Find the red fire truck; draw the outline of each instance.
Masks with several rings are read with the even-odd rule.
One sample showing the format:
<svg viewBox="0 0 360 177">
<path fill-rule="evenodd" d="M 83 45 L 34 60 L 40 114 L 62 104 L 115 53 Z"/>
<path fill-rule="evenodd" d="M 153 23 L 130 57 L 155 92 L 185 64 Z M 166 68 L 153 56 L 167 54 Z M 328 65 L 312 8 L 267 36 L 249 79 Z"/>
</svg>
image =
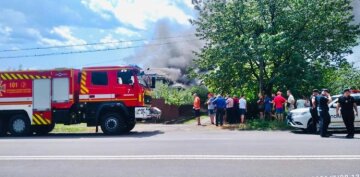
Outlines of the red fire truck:
<svg viewBox="0 0 360 177">
<path fill-rule="evenodd" d="M 45 70 L 0 72 L 0 134 L 3 135 L 9 133 L 14 136 L 22 136 L 34 133 L 39 134 L 45 134 L 50 132 L 54 128 L 55 124 L 63 124 L 68 125 L 82 123 L 87 123 L 87 126 L 101 126 L 102 131 L 106 134 L 111 135 L 125 133 L 131 131 L 134 127 L 137 119 L 146 119 L 151 118 L 150 107 L 151 97 L 150 90 L 155 84 L 155 78 L 150 78 L 146 77 L 139 67 L 135 66 L 112 66 L 108 67 L 86 67 L 81 70 L 77 69 L 63 69 Z"/>
</svg>

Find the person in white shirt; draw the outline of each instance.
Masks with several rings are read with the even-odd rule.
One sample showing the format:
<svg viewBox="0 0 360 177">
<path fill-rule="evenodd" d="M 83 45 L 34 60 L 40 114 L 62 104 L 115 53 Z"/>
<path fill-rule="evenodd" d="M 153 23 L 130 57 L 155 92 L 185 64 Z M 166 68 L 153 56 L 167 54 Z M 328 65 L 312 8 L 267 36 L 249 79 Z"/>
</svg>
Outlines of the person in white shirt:
<svg viewBox="0 0 360 177">
<path fill-rule="evenodd" d="M 247 110 L 247 103 L 244 95 L 241 95 L 241 97 L 239 101 L 239 105 L 240 119 L 240 123 L 244 123 L 245 119 L 245 115 Z"/>
<path fill-rule="evenodd" d="M 287 91 L 288 99 L 287 101 L 289 105 L 288 110 L 289 112 L 295 109 L 295 100 L 290 90 Z"/>
</svg>

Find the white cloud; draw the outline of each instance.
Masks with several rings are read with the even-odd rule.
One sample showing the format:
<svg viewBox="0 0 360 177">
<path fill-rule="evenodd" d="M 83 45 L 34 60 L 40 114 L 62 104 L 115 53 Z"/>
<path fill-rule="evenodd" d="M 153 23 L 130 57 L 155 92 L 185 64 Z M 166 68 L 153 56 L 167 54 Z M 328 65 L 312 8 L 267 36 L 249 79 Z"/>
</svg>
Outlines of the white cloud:
<svg viewBox="0 0 360 177">
<path fill-rule="evenodd" d="M 112 48 L 121 47 L 119 46 L 124 47 L 131 46 L 132 44 L 132 43 L 127 41 L 125 42 L 120 42 L 124 40 L 120 40 L 116 39 L 110 34 L 108 34 L 108 35 L 101 39 L 100 38 L 100 43 L 106 43 L 102 45 L 95 46 L 96 49 L 101 49 Z"/>
<path fill-rule="evenodd" d="M 86 41 L 82 39 L 75 37 L 72 32 L 70 27 L 66 26 L 57 26 L 59 27 L 55 27 L 49 32 L 56 35 L 62 38 L 63 40 L 54 39 L 50 38 L 43 37 L 37 30 L 33 29 L 29 29 L 28 32 L 38 36 L 39 40 L 40 43 L 44 45 L 54 46 L 73 45 L 79 45 L 86 44 Z M 75 46 L 74 49 L 79 50 L 84 50 L 87 48 L 83 46 Z"/>
<path fill-rule="evenodd" d="M 2 26 L 0 23 L 0 35 L 9 36 L 13 30 L 11 30 L 13 29 L 7 26 Z"/>
<path fill-rule="evenodd" d="M 111 47 L 112 48 L 117 46 L 118 44 L 118 40 L 114 39 L 112 35 L 110 34 L 101 39 L 100 40 L 101 43 L 109 43 L 104 45 L 95 46 L 97 50 L 98 49 L 103 49 Z"/>
<path fill-rule="evenodd" d="M 140 35 L 140 34 L 134 31 L 133 31 L 126 28 L 120 27 L 116 29 L 115 32 L 115 33 L 128 36 L 132 37 L 133 36 L 139 37 Z"/>
<path fill-rule="evenodd" d="M 111 17 L 108 12 L 113 10 L 113 3 L 112 5 L 111 1 L 97 0 L 83 0 L 80 2 L 92 10 L 97 13 L 102 17 L 105 19 L 110 19 Z"/>
<path fill-rule="evenodd" d="M 184 2 L 187 7 L 191 9 L 195 8 L 194 7 L 193 3 L 192 5 L 192 0 L 175 0 L 178 2 Z"/>
<path fill-rule="evenodd" d="M 82 0 L 82 3 L 87 7 L 101 16 L 107 20 L 109 15 L 114 16 L 117 20 L 123 23 L 131 25 L 136 28 L 141 29 L 146 29 L 148 23 L 152 23 L 164 18 L 172 20 L 182 25 L 189 25 L 188 19 L 192 16 L 185 14 L 185 12 L 174 4 L 174 1 L 168 0 L 151 0 L 153 1 L 145 0 Z"/>
<path fill-rule="evenodd" d="M 1 23 L 0 26 L 0 46 L 1 46 L 7 43 L 7 41 L 9 41 L 11 37 L 10 38 L 12 31 L 13 31 L 11 27 L 2 25 Z"/>
</svg>

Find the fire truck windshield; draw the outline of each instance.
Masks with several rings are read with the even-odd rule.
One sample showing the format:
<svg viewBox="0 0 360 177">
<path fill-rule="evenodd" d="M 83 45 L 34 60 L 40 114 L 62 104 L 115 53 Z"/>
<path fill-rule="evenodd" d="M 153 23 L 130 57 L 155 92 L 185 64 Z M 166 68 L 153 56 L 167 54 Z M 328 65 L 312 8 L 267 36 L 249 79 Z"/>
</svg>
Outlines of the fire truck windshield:
<svg viewBox="0 0 360 177">
<path fill-rule="evenodd" d="M 145 87 L 148 88 L 148 85 L 146 81 L 144 80 L 146 80 L 146 76 L 144 74 L 140 74 L 138 77 L 139 84 L 140 84 Z"/>
</svg>

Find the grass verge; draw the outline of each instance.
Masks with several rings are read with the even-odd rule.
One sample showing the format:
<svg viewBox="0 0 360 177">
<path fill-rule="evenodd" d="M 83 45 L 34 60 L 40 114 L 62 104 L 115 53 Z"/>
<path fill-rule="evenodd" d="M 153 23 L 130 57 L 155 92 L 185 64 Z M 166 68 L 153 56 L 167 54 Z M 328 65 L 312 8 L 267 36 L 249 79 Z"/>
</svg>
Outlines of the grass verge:
<svg viewBox="0 0 360 177">
<path fill-rule="evenodd" d="M 284 122 L 276 121 L 272 121 L 256 119 L 251 119 L 253 120 L 247 120 L 245 124 L 226 125 L 222 128 L 224 129 L 237 130 L 256 130 L 263 131 L 282 130 L 293 130 L 293 128 L 289 126 Z"/>
<path fill-rule="evenodd" d="M 51 133 L 91 133 L 95 132 L 95 127 L 86 127 L 88 126 L 84 123 L 81 124 L 71 125 L 56 124 L 55 127 Z"/>
<path fill-rule="evenodd" d="M 196 120 L 197 121 L 195 118 L 191 118 L 191 119 L 184 121 L 184 124 L 196 124 Z M 209 119 L 209 117 L 204 115 L 205 116 L 201 116 L 200 118 L 202 123 L 203 122 L 207 120 L 205 119 Z"/>
</svg>

